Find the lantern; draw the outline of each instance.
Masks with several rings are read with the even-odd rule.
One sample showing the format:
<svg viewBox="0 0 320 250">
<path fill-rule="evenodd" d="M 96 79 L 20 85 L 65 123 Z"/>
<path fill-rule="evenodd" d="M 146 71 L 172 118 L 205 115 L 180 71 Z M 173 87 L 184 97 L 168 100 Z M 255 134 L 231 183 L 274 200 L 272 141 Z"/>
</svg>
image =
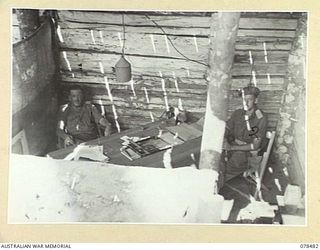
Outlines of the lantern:
<svg viewBox="0 0 320 250">
<path fill-rule="evenodd" d="M 125 54 L 125 33 L 124 14 L 122 14 L 123 35 L 122 51 L 122 55 L 118 62 L 117 62 L 115 66 L 115 70 L 116 78 L 117 82 L 127 82 L 131 80 L 131 67 L 130 63 L 126 60 L 124 56 Z"/>
</svg>

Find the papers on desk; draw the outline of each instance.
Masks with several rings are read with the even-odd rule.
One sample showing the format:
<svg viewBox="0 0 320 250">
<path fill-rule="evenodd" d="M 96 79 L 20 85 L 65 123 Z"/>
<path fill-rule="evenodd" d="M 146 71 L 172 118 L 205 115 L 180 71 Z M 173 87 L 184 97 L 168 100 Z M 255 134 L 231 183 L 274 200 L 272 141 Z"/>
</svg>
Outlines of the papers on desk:
<svg viewBox="0 0 320 250">
<path fill-rule="evenodd" d="M 197 138 L 202 136 L 202 132 L 195 127 L 184 123 L 180 124 L 181 125 L 170 127 L 166 127 L 164 131 L 160 130 L 160 133 L 156 136 L 151 137 L 151 136 L 141 138 L 137 137 L 133 137 L 123 136 L 119 139 L 123 140 L 123 146 L 120 150 L 122 154 L 128 158 L 128 159 L 133 160 L 155 153 L 172 147 L 183 143 L 186 141 Z"/>
<path fill-rule="evenodd" d="M 133 138 L 126 136 L 120 138 L 123 140 L 123 146 L 120 150 L 121 153 L 130 160 L 134 160 L 169 148 L 176 145 L 181 144 L 185 141 L 180 139 L 175 135 L 169 132 L 165 132 L 160 136 L 150 137 L 152 136 L 137 139 L 136 137 Z"/>
<path fill-rule="evenodd" d="M 109 158 L 104 154 L 102 145 L 90 145 L 80 144 L 74 149 L 72 153 L 68 154 L 64 159 L 65 160 L 74 160 L 76 161 L 80 159 L 81 158 L 83 158 L 95 161 L 104 162 L 108 162 L 109 160 Z"/>
</svg>

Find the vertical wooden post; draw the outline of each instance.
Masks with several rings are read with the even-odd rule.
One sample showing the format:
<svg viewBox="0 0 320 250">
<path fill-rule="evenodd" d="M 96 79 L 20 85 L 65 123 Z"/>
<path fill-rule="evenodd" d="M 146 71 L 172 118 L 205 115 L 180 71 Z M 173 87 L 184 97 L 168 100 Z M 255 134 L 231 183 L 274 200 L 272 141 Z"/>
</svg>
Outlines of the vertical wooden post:
<svg viewBox="0 0 320 250">
<path fill-rule="evenodd" d="M 201 169 L 212 169 L 218 173 L 222 148 L 225 127 L 225 123 L 227 116 L 227 108 L 228 90 L 230 89 L 231 77 L 231 72 L 234 56 L 234 50 L 236 39 L 240 15 L 240 13 L 226 13 L 212 14 L 210 38 L 211 39 L 211 43 L 209 55 L 209 71 L 208 73 L 209 81 L 206 110 L 201 148 L 201 151 L 199 167 Z"/>
<path fill-rule="evenodd" d="M 38 10 L 26 9 L 16 9 L 15 13 L 16 13 L 17 18 L 19 26 L 20 34 L 21 39 L 23 39 L 26 37 L 27 37 L 33 33 L 40 25 L 39 16 L 39 12 Z"/>
</svg>

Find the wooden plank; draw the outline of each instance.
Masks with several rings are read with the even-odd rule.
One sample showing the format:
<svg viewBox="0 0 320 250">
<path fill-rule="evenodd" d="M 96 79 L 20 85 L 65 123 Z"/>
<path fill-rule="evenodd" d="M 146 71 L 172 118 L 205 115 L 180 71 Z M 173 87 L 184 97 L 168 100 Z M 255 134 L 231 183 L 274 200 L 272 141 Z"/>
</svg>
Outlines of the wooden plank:
<svg viewBox="0 0 320 250">
<path fill-rule="evenodd" d="M 123 27 L 119 25 L 98 23 L 93 23 L 83 22 L 83 23 L 64 21 L 58 21 L 63 33 L 66 29 L 77 29 L 92 30 L 96 32 L 102 31 L 102 34 L 123 32 Z M 173 35 L 192 36 L 194 35 L 202 37 L 208 37 L 209 32 L 209 28 L 203 28 L 199 27 L 195 28 L 189 27 L 166 27 L 162 29 L 164 29 L 167 35 Z M 159 28 L 155 26 L 146 26 L 142 28 L 133 26 L 126 26 L 125 29 L 126 34 L 134 33 L 135 34 L 147 34 L 162 35 L 163 33 Z"/>
<path fill-rule="evenodd" d="M 273 104 L 274 105 L 270 106 L 270 103 L 264 104 L 265 103 L 260 103 L 259 102 L 258 107 L 269 116 L 268 119 L 270 118 L 271 120 L 272 115 L 276 115 L 278 120 L 278 116 L 280 105 L 281 104 L 276 105 L 279 107 L 277 107 Z M 234 103 L 236 104 L 232 104 L 228 105 L 228 111 L 232 113 L 233 111 L 238 109 L 242 107 L 240 103 L 240 106 L 239 103 Z"/>
<path fill-rule="evenodd" d="M 84 11 L 58 11 L 60 21 L 89 22 L 93 23 L 114 24 L 122 25 L 122 14 L 117 14 L 104 12 Z M 186 16 L 162 16 L 148 15 L 150 18 L 158 23 L 158 25 L 166 27 L 180 27 L 178 26 L 187 27 L 209 27 L 210 17 Z M 134 26 L 144 26 L 148 25 L 150 26 L 154 26 L 154 23 L 149 20 L 144 14 L 140 15 L 135 15 L 125 14 L 125 23 Z"/>
<path fill-rule="evenodd" d="M 247 49 L 245 50 L 236 50 L 235 53 L 234 62 L 239 63 L 249 63 L 249 50 L 251 51 L 253 57 L 255 62 L 261 63 L 265 62 L 264 50 L 255 50 Z M 135 50 L 131 50 L 132 53 L 126 52 L 126 55 L 131 56 L 149 57 L 162 58 L 174 59 L 187 60 L 175 51 L 169 54 L 166 52 L 159 52 L 158 50 L 155 55 L 154 51 L 147 50 L 144 52 L 139 49 Z M 68 47 L 61 47 L 62 50 L 68 53 L 91 53 L 104 54 L 108 55 L 112 53 L 116 53 L 120 54 L 120 50 L 114 51 L 100 50 L 95 44 L 94 46 L 88 45 L 79 45 L 78 48 Z M 267 57 L 268 63 L 287 63 L 289 51 L 275 50 L 268 50 L 267 53 Z M 201 61 L 201 62 L 205 63 L 208 57 L 204 49 L 199 49 L 199 53 L 194 53 L 189 50 L 189 52 L 185 54 L 189 59 Z M 92 49 L 86 49 L 90 47 Z M 144 54 L 138 54 L 142 52 Z"/>
<path fill-rule="evenodd" d="M 295 19 L 290 19 L 270 18 L 264 18 L 246 17 L 242 17 L 240 18 L 239 27 L 241 29 L 272 29 L 274 30 L 279 29 L 286 30 L 284 29 L 291 30 L 295 30 L 297 27 L 297 20 Z"/>
<path fill-rule="evenodd" d="M 250 18 L 254 17 L 257 18 L 269 18 L 288 19 L 297 19 L 301 16 L 301 12 L 268 12 L 257 12 L 252 11 L 248 12 L 241 12 L 241 18 L 245 17 Z"/>
<path fill-rule="evenodd" d="M 122 40 L 122 33 L 114 32 L 102 33 L 102 38 L 100 37 L 101 33 L 95 31 L 92 35 L 90 30 L 70 29 L 66 30 L 62 30 L 62 35 L 64 38 L 64 42 L 59 44 L 62 50 L 76 49 L 79 50 L 90 50 L 98 52 L 111 53 L 122 53 L 122 41 L 119 40 L 119 33 Z M 125 50 L 126 54 L 132 54 L 156 56 L 161 56 L 183 58 L 174 48 L 169 41 L 164 35 L 154 35 L 146 34 L 130 33 L 126 35 Z M 206 61 L 208 57 L 208 38 L 200 38 L 177 36 L 170 37 L 170 38 L 176 48 L 183 54 L 188 57 L 193 59 Z M 91 38 L 93 34 L 94 38 Z"/>
<path fill-rule="evenodd" d="M 237 63 L 249 63 L 250 59 L 249 58 L 249 51 L 251 51 L 252 56 L 255 63 L 264 63 L 265 61 L 264 51 L 256 51 L 249 49 L 245 51 L 235 51 L 234 62 Z M 267 60 L 269 64 L 276 63 L 281 63 L 285 64 L 288 62 L 288 58 L 289 52 L 287 51 L 269 51 L 271 50 L 267 51 Z"/>
<path fill-rule="evenodd" d="M 93 87 L 105 86 L 104 75 L 90 72 L 85 72 L 85 74 L 81 74 L 81 72 L 77 71 L 73 71 L 73 73 L 66 71 L 62 71 L 61 76 L 62 84 L 72 84 L 79 83 L 89 85 Z M 183 78 L 177 77 L 178 89 L 194 89 L 196 88 L 205 89 L 207 88 L 206 80 L 203 78 L 189 78 L 181 77 Z M 161 78 L 156 76 L 152 77 L 141 75 L 133 75 L 134 83 L 135 81 L 135 86 L 139 87 L 139 86 L 148 88 L 152 87 L 161 83 Z M 111 88 L 115 88 L 124 89 L 131 87 L 130 83 L 117 83 L 114 75 L 108 75 L 108 81 Z M 175 88 L 174 78 L 169 76 L 164 76 L 166 87 L 171 88 Z M 249 77 L 247 81 L 249 83 Z"/>
<path fill-rule="evenodd" d="M 62 50 L 79 50 L 106 53 L 122 53 L 122 48 L 119 40 L 119 32 L 114 32 L 102 33 L 102 38 L 100 33 L 96 30 L 92 35 L 90 30 L 72 29 L 68 29 L 66 30 L 62 30 L 62 35 L 64 38 L 64 42 L 59 44 Z M 251 50 L 256 56 L 258 61 L 264 61 L 264 42 L 268 53 L 268 58 L 270 62 L 286 61 L 288 57 L 288 52 L 282 52 L 285 51 L 289 51 L 292 43 L 291 39 L 268 38 L 244 37 L 240 37 L 236 44 L 236 56 L 245 54 L 248 58 L 248 50 Z M 183 58 L 166 38 L 164 35 L 155 35 L 131 33 L 126 35 L 125 50 L 126 54 L 170 57 Z M 179 52 L 192 59 L 206 61 L 208 57 L 209 42 L 208 38 L 196 38 L 192 36 L 187 37 L 179 36 L 169 36 L 172 42 Z M 120 37 L 122 37 L 121 32 Z"/>
<path fill-rule="evenodd" d="M 119 93 L 113 95 L 114 104 L 115 103 L 125 106 L 131 106 L 136 108 L 141 107 L 146 107 L 151 110 L 155 108 L 160 107 L 164 110 L 165 106 L 165 100 L 162 94 L 158 94 L 153 92 L 149 97 L 150 102 L 148 104 L 145 96 L 138 96 L 134 97 L 131 95 L 123 95 L 125 94 L 120 95 Z M 191 102 L 190 98 L 183 95 L 180 96 L 182 103 L 183 107 L 187 109 L 190 108 L 196 109 L 201 107 L 205 107 L 205 100 L 206 102 L 205 96 L 193 96 L 192 100 Z M 108 105 L 112 104 L 108 96 L 102 94 L 100 95 L 95 95 L 91 98 L 98 100 L 102 100 L 103 104 Z M 167 95 L 168 105 L 178 107 L 179 99 L 171 95 Z"/>
<path fill-rule="evenodd" d="M 270 78 L 270 84 L 266 75 L 259 75 L 261 76 L 257 77 L 257 87 L 259 87 L 261 91 L 270 90 L 283 90 L 284 78 L 285 77 L 279 77 L 275 76 Z M 245 87 L 249 84 L 250 80 L 250 77 L 243 77 L 241 78 L 233 78 L 232 81 L 231 90 L 234 90 Z"/>
<path fill-rule="evenodd" d="M 272 51 L 282 50 L 282 51 L 286 50 L 290 50 L 292 45 L 292 38 L 282 37 L 278 38 L 274 37 L 254 36 L 238 36 L 237 39 L 236 46 L 236 50 L 242 50 L 263 51 L 264 49 L 264 44 L 262 43 L 265 43 L 267 52 Z"/>
<path fill-rule="evenodd" d="M 148 75 L 159 76 L 159 71 L 164 75 L 172 75 L 172 72 L 175 72 L 176 76 L 182 76 L 186 77 L 190 75 L 191 78 L 203 78 L 206 70 L 206 66 L 197 63 L 184 60 L 169 59 L 163 58 L 149 57 L 127 56 L 128 62 L 129 60 L 132 66 L 132 70 L 133 74 L 140 75 Z M 93 72 L 100 72 L 100 67 L 99 62 L 101 62 L 104 68 L 104 72 L 107 73 L 113 74 L 113 70 L 114 66 L 119 59 L 119 55 L 111 54 L 84 53 L 80 52 L 75 52 L 68 51 L 66 54 L 72 70 L 79 70 Z M 60 56 L 60 63 L 62 70 L 68 71 L 68 65 L 61 51 Z"/>
<path fill-rule="evenodd" d="M 107 34 L 114 33 L 121 33 L 122 35 L 123 29 L 121 26 L 109 24 L 83 23 L 75 23 L 63 21 L 64 22 L 58 22 L 62 29 L 62 36 L 65 37 L 70 32 L 68 31 L 73 29 L 81 31 L 82 29 L 85 34 L 89 29 L 89 31 L 93 30 L 95 36 L 99 39 L 100 34 L 99 33 L 101 30 L 103 37 Z M 294 37 L 294 30 L 287 30 L 251 29 L 240 29 L 238 32 L 238 37 L 260 37 L 260 39 L 265 39 L 276 38 L 281 39 Z M 209 34 L 209 29 L 200 27 L 196 28 L 181 26 L 183 27 L 167 27 L 163 28 L 166 34 L 170 36 L 170 38 L 177 35 L 180 36 L 186 36 L 188 37 L 197 36 L 197 38 L 207 38 Z M 158 35 L 163 35 L 163 32 L 159 28 L 147 26 L 147 27 L 140 28 L 142 27 L 126 26 L 126 35 L 132 34 L 151 35 L 149 34 Z"/>
<path fill-rule="evenodd" d="M 172 76 L 173 71 L 177 77 L 203 78 L 206 73 L 206 67 L 197 63 L 189 61 L 163 58 L 130 56 L 127 56 L 127 60 L 131 62 L 133 74 L 140 75 L 159 76 L 160 72 L 164 75 L 168 75 Z M 78 52 L 70 52 L 69 50 L 66 54 L 71 66 L 71 70 L 79 70 L 93 72 L 100 72 L 100 67 L 99 62 L 101 62 L 104 68 L 104 72 L 111 74 L 113 74 L 113 68 L 115 64 L 119 59 L 119 55 L 109 54 L 86 53 Z M 285 75 L 287 66 L 286 64 L 269 64 L 263 63 L 255 65 L 256 75 L 265 75 L 269 73 L 271 75 Z M 233 65 L 232 72 L 233 76 L 251 75 L 251 66 L 247 63 L 236 63 Z M 68 66 L 61 52 L 60 61 L 61 69 L 67 72 Z"/>
<path fill-rule="evenodd" d="M 245 29 L 239 29 L 238 32 L 238 37 L 241 36 L 248 37 L 253 36 L 266 37 L 293 38 L 295 35 L 295 30 L 263 30 Z"/>
<path fill-rule="evenodd" d="M 266 76 L 266 74 L 281 76 L 285 76 L 287 68 L 287 64 L 275 64 L 277 63 L 271 64 L 267 64 L 263 63 L 265 64 L 255 64 L 255 67 L 256 75 L 261 76 Z M 232 74 L 234 76 L 238 76 L 251 75 L 251 66 L 250 64 L 240 63 L 235 63 L 234 65 L 233 63 Z"/>
</svg>

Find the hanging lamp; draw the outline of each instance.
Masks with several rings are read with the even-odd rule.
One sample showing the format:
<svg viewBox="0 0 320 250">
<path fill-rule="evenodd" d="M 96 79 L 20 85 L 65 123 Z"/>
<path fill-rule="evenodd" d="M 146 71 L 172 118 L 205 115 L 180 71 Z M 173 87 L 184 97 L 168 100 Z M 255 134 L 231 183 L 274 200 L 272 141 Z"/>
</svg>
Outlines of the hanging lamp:
<svg viewBox="0 0 320 250">
<path fill-rule="evenodd" d="M 122 51 L 122 55 L 118 62 L 116 63 L 115 68 L 116 80 L 121 83 L 124 82 L 129 82 L 131 79 L 131 66 L 129 62 L 125 59 L 125 52 L 124 54 L 125 46 L 125 29 L 124 18 L 124 14 L 122 14 L 123 35 Z"/>
</svg>

